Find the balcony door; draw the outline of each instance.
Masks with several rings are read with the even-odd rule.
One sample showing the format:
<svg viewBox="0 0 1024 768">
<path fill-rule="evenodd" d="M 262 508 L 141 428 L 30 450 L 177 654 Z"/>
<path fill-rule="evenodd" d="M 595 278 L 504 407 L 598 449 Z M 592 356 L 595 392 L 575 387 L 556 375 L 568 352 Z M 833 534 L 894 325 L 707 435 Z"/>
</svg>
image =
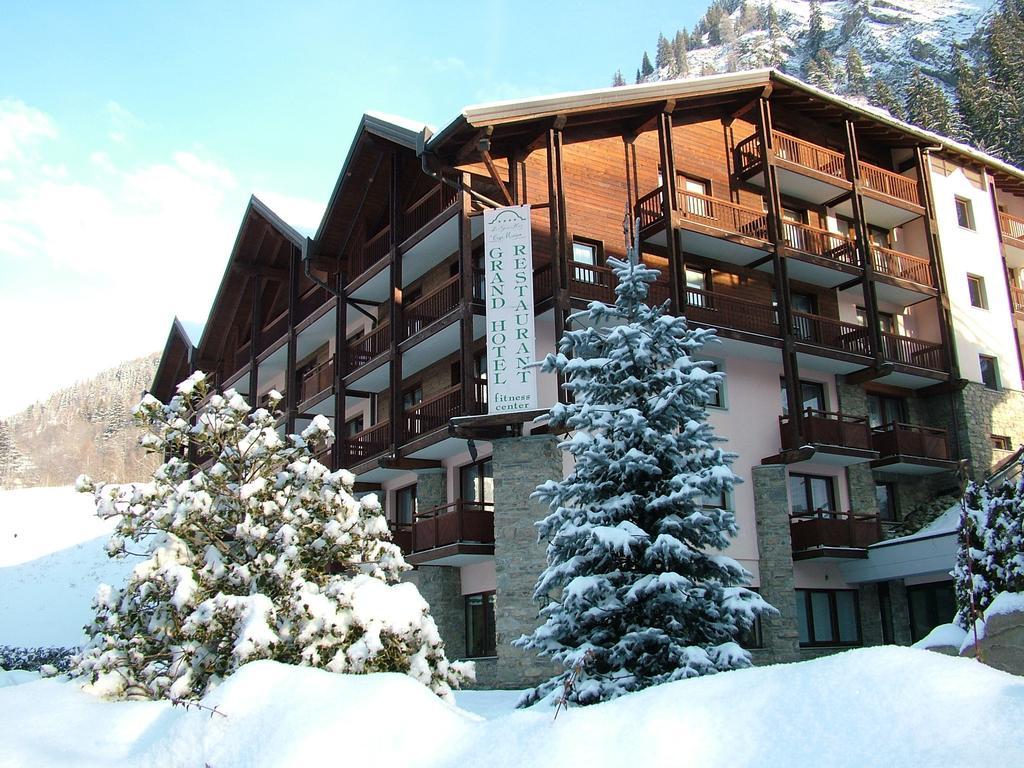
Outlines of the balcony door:
<svg viewBox="0 0 1024 768">
<path fill-rule="evenodd" d="M 807 251 L 806 232 L 800 225 L 806 224 L 807 220 L 807 215 L 805 211 L 784 207 L 782 210 L 782 216 L 783 222 L 782 227 L 785 244 L 792 249 L 803 251 Z"/>
<path fill-rule="evenodd" d="M 684 192 L 684 202 L 683 209 L 688 217 L 694 217 L 708 219 L 713 219 L 714 217 L 711 201 L 707 199 L 710 195 L 710 183 L 706 181 L 679 174 Z"/>
<path fill-rule="evenodd" d="M 793 292 L 790 299 L 792 311 L 812 315 L 817 314 L 817 297 L 812 294 Z M 815 341 L 815 329 L 813 320 L 803 316 L 793 316 L 794 334 L 799 341 Z"/>
<path fill-rule="evenodd" d="M 690 267 L 685 268 L 686 288 L 687 293 L 686 300 L 687 306 L 707 308 L 711 308 L 710 295 L 711 277 L 710 270 Z"/>
<path fill-rule="evenodd" d="M 874 428 L 896 423 L 903 423 L 907 422 L 906 407 L 906 402 L 904 398 L 874 394 L 868 394 L 867 398 L 869 425 Z"/>
<path fill-rule="evenodd" d="M 826 411 L 825 386 L 820 382 L 801 380 L 799 383 L 800 389 L 801 411 Z M 783 415 L 788 415 L 788 401 L 785 380 L 780 378 L 782 411 Z"/>
<path fill-rule="evenodd" d="M 793 516 L 817 515 L 830 517 L 837 511 L 835 490 L 833 477 L 792 473 L 789 477 L 791 512 Z"/>
<path fill-rule="evenodd" d="M 491 459 L 487 458 L 478 462 L 462 467 L 460 471 L 460 495 L 463 502 L 493 503 L 493 464 Z"/>
</svg>

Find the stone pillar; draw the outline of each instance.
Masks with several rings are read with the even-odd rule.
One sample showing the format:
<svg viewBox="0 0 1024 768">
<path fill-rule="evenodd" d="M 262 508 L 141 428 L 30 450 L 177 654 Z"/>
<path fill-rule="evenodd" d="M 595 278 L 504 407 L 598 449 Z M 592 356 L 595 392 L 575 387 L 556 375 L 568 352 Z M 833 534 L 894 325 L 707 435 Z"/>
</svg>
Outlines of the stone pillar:
<svg viewBox="0 0 1024 768">
<path fill-rule="evenodd" d="M 465 603 L 461 590 L 461 573 L 459 568 L 425 565 L 407 573 L 402 579 L 416 584 L 421 594 L 430 606 L 431 613 L 445 643 L 446 653 L 451 660 L 466 657 Z M 446 474 L 441 469 L 417 473 L 417 509 L 421 511 L 447 503 Z"/>
<path fill-rule="evenodd" d="M 850 508 L 853 512 L 868 514 L 878 512 L 874 476 L 869 462 L 850 465 L 846 470 L 849 495 Z M 838 411 L 853 416 L 868 417 L 867 394 L 861 386 L 842 383 L 837 383 L 838 402 Z"/>
<path fill-rule="evenodd" d="M 909 605 L 906 587 L 902 580 L 894 580 L 889 582 L 890 592 L 890 598 L 892 605 L 894 642 L 899 645 L 910 645 L 912 640 L 911 633 Z"/>
<path fill-rule="evenodd" d="M 796 614 L 795 584 L 793 568 L 787 474 L 785 465 L 760 465 L 752 467 L 756 526 L 759 555 L 760 594 L 779 611 L 779 615 L 762 619 L 764 648 L 756 657 L 770 663 L 787 662 L 799 660 L 799 639 Z"/>
<path fill-rule="evenodd" d="M 546 545 L 539 543 L 534 523 L 547 514 L 547 507 L 529 498 L 537 485 L 546 480 L 563 478 L 562 459 L 555 436 L 545 435 L 503 438 L 493 441 L 495 532 L 497 687 L 519 688 L 544 681 L 558 671 L 550 662 L 537 656 L 534 651 L 524 651 L 509 645 L 512 641 L 533 631 L 540 623 L 538 612 L 542 606 L 531 599 L 535 583 L 546 566 Z"/>
<path fill-rule="evenodd" d="M 873 583 L 859 585 L 858 590 L 858 601 L 863 645 L 868 646 L 875 646 L 883 644 L 883 638 L 881 608 L 878 592 L 878 585 Z"/>
</svg>

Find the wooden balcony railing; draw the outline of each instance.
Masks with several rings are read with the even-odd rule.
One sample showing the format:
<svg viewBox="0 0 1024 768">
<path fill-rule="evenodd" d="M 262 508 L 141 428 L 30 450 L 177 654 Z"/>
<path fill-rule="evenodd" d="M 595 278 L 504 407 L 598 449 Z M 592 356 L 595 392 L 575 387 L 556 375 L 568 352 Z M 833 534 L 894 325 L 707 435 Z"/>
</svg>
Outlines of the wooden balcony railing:
<svg viewBox="0 0 1024 768">
<path fill-rule="evenodd" d="M 390 253 L 392 245 L 390 227 L 386 226 L 377 233 L 365 241 L 362 247 L 355 250 L 351 259 L 349 279 L 354 279 L 382 260 Z"/>
<path fill-rule="evenodd" d="M 391 433 L 389 421 L 383 421 L 346 438 L 345 447 L 345 464 L 347 468 L 385 452 L 391 447 Z"/>
<path fill-rule="evenodd" d="M 836 262 L 859 267 L 860 260 L 856 250 L 854 239 L 849 236 L 824 230 L 800 222 L 784 221 L 782 226 L 785 244 L 791 249 L 832 260 Z"/>
<path fill-rule="evenodd" d="M 402 226 L 402 233 L 405 238 L 410 237 L 436 217 L 454 205 L 459 199 L 458 190 L 447 183 L 439 183 L 435 187 L 413 202 L 403 211 Z"/>
<path fill-rule="evenodd" d="M 552 266 L 551 262 L 544 262 L 535 266 L 533 278 L 534 282 L 534 302 L 538 303 L 553 296 L 553 281 Z"/>
<path fill-rule="evenodd" d="M 353 370 L 367 363 L 385 352 L 389 349 L 391 339 L 390 334 L 390 325 L 388 321 L 384 321 L 363 336 L 349 343 L 349 364 Z"/>
<path fill-rule="evenodd" d="M 1024 290 L 1015 286 L 1010 286 L 1011 298 L 1014 312 L 1024 313 Z"/>
<path fill-rule="evenodd" d="M 570 295 L 574 298 L 589 301 L 597 300 L 607 303 L 614 303 L 615 299 L 614 287 L 617 283 L 613 270 L 609 267 L 589 265 L 577 262 L 570 262 L 568 266 L 570 286 Z M 661 303 L 670 296 L 669 283 L 663 279 L 650 284 L 648 303 Z"/>
<path fill-rule="evenodd" d="M 866 356 L 871 354 L 868 329 L 860 325 L 802 312 L 793 312 L 793 330 L 796 341 L 826 347 L 837 350 Z"/>
<path fill-rule="evenodd" d="M 1004 238 L 1009 238 L 1017 241 L 1024 242 L 1024 219 L 1005 212 L 999 212 L 999 218 L 1000 230 Z"/>
<path fill-rule="evenodd" d="M 881 458 L 896 456 L 908 456 L 944 460 L 949 460 L 950 456 L 947 432 L 942 429 L 895 422 L 872 429 L 872 446 L 879 452 Z"/>
<path fill-rule="evenodd" d="M 676 191 L 678 198 L 677 205 L 682 217 L 712 227 L 762 240 L 769 240 L 767 216 L 764 211 L 744 206 L 733 202 L 680 189 Z"/>
<path fill-rule="evenodd" d="M 931 287 L 935 287 L 932 271 L 928 260 L 872 244 L 871 248 L 873 269 L 878 273 L 915 282 L 919 284 Z"/>
<path fill-rule="evenodd" d="M 776 311 L 772 306 L 690 287 L 686 287 L 686 306 L 683 313 L 692 323 L 711 325 L 717 327 L 750 332 L 773 337 L 779 337 L 778 317 Z"/>
<path fill-rule="evenodd" d="M 435 290 L 404 308 L 405 338 L 413 335 L 437 320 L 452 310 L 458 307 L 460 296 L 460 276 L 456 274 L 447 280 Z"/>
<path fill-rule="evenodd" d="M 413 523 L 404 523 L 393 521 L 389 521 L 388 525 L 390 530 L 393 542 L 399 546 L 404 555 L 412 552 L 413 536 Z"/>
<path fill-rule="evenodd" d="M 462 385 L 458 384 L 447 389 L 436 395 L 424 400 L 405 411 L 404 416 L 404 438 L 408 440 L 430 432 L 446 425 L 452 417 L 464 415 L 462 399 Z"/>
<path fill-rule="evenodd" d="M 662 199 L 663 191 L 663 186 L 658 186 L 657 188 L 639 198 L 635 206 L 635 216 L 639 218 L 641 230 L 659 222 L 663 215 L 663 203 Z"/>
<path fill-rule="evenodd" d="M 866 418 L 851 416 L 843 413 L 806 409 L 802 414 L 803 436 L 798 435 L 792 417 L 788 415 L 780 416 L 780 431 L 783 449 L 796 449 L 807 443 L 865 450 L 872 450 L 871 432 Z"/>
<path fill-rule="evenodd" d="M 862 161 L 859 163 L 861 182 L 865 188 L 894 199 L 917 206 L 922 205 L 917 181 Z"/>
<path fill-rule="evenodd" d="M 453 544 L 466 542 L 471 543 L 494 544 L 494 519 L 493 504 L 489 502 L 468 501 L 460 499 L 454 502 L 436 507 L 417 513 L 413 525 L 412 552 L 422 552 Z"/>
<path fill-rule="evenodd" d="M 823 510 L 807 513 L 791 515 L 791 533 L 793 552 L 800 552 L 824 548 L 855 549 L 863 549 L 882 540 L 882 530 L 880 518 L 874 514 L 864 514 L 849 512 L 835 512 Z"/>
<path fill-rule="evenodd" d="M 304 402 L 322 392 L 331 388 L 334 376 L 334 357 L 322 362 L 315 368 L 303 375 L 300 384 L 300 402 Z"/>
<path fill-rule="evenodd" d="M 882 345 L 881 354 L 888 360 L 918 367 L 942 371 L 948 369 L 945 349 L 938 343 L 923 341 L 919 339 L 887 332 L 882 332 L 881 337 Z"/>
</svg>

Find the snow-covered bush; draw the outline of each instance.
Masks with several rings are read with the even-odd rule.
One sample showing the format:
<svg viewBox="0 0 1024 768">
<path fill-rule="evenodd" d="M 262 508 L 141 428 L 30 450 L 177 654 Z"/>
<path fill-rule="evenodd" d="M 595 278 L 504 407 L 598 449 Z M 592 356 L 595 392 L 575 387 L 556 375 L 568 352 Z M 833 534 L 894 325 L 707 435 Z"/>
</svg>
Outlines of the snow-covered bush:
<svg viewBox="0 0 1024 768">
<path fill-rule="evenodd" d="M 79 490 L 93 492 L 100 517 L 120 517 L 107 549 L 112 557 L 143 556 L 123 588 L 101 587 L 94 602 L 95 618 L 86 629 L 90 640 L 74 663 L 71 674 L 89 678 L 95 691 L 112 696 L 184 699 L 197 698 L 249 660 L 268 659 L 350 673 L 390 671 L 407 673 L 449 700 L 451 687 L 472 676 L 471 666 L 449 663 L 430 611 L 414 585 L 396 583 L 408 566 L 393 542 L 375 495 L 353 498 L 351 472 L 331 472 L 312 457 L 332 436 L 327 420 L 319 415 L 301 435 L 280 438 L 271 411 L 254 410 L 234 391 L 211 395 L 201 372 L 184 381 L 167 406 L 147 395 L 136 410 L 136 420 L 148 429 L 141 442 L 147 450 L 168 457 L 148 484 L 109 485 L 79 478 Z M 272 392 L 270 407 L 275 408 L 281 396 Z"/>
<path fill-rule="evenodd" d="M 55 646 L 51 647 L 22 647 L 3 645 L 0 649 L 0 669 L 37 671 L 44 667 L 52 667 L 63 673 L 68 670 L 72 658 L 78 649 Z"/>
<path fill-rule="evenodd" d="M 1024 593 L 1024 458 L 1011 479 L 1006 479 L 995 488 L 983 483 L 970 483 L 966 489 L 959 531 L 959 546 L 954 574 L 957 604 L 956 624 L 969 629 L 974 621 L 982 615 L 999 592 Z"/>
<path fill-rule="evenodd" d="M 542 483 L 533 496 L 550 505 L 550 514 L 536 525 L 547 543 L 548 565 L 536 584 L 534 598 L 548 603 L 541 611 L 545 623 L 514 643 L 563 663 L 565 671 L 527 693 L 519 704 L 527 705 L 564 688 L 567 701 L 586 705 L 665 682 L 749 666 L 749 655 L 734 639 L 752 626 L 759 614 L 775 610 L 746 587 L 750 576 L 736 561 L 719 553 L 737 532 L 734 514 L 720 503 L 737 480 L 729 466 L 735 456 L 723 451 L 707 420 L 706 408 L 723 376 L 693 357 L 714 337 L 713 331 L 689 328 L 684 318 L 666 315 L 667 306 L 650 308 L 644 301 L 658 272 L 641 264 L 634 245 L 626 262 L 608 259 L 618 279 L 615 306 L 596 302 L 570 320 L 585 327 L 564 333 L 557 353 L 546 356 L 542 370 L 562 373 L 574 402 L 554 406 L 549 417 L 552 429 L 571 433 L 559 446 L 575 458 L 575 470 L 566 479 Z"/>
</svg>

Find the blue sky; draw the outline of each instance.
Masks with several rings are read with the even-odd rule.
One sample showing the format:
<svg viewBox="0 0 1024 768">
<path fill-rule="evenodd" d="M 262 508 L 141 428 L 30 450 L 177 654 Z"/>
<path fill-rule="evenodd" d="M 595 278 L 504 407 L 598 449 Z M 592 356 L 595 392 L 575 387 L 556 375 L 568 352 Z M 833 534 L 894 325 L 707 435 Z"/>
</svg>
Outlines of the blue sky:
<svg viewBox="0 0 1024 768">
<path fill-rule="evenodd" d="M 0 418 L 58 388 L 128 358 L 161 348 L 173 315 L 198 324 L 204 320 L 248 196 L 254 192 L 300 229 L 314 230 L 362 112 L 375 109 L 443 126 L 468 104 L 608 85 L 617 67 L 631 80 L 644 48 L 653 53 L 657 34 L 691 26 L 707 6 L 706 0 L 649 1 L 639 5 L 609 2 L 349 3 L 280 3 L 10 3 L 0 20 L 0 296 L 0 350 L 6 374 L 0 380 Z"/>
</svg>

